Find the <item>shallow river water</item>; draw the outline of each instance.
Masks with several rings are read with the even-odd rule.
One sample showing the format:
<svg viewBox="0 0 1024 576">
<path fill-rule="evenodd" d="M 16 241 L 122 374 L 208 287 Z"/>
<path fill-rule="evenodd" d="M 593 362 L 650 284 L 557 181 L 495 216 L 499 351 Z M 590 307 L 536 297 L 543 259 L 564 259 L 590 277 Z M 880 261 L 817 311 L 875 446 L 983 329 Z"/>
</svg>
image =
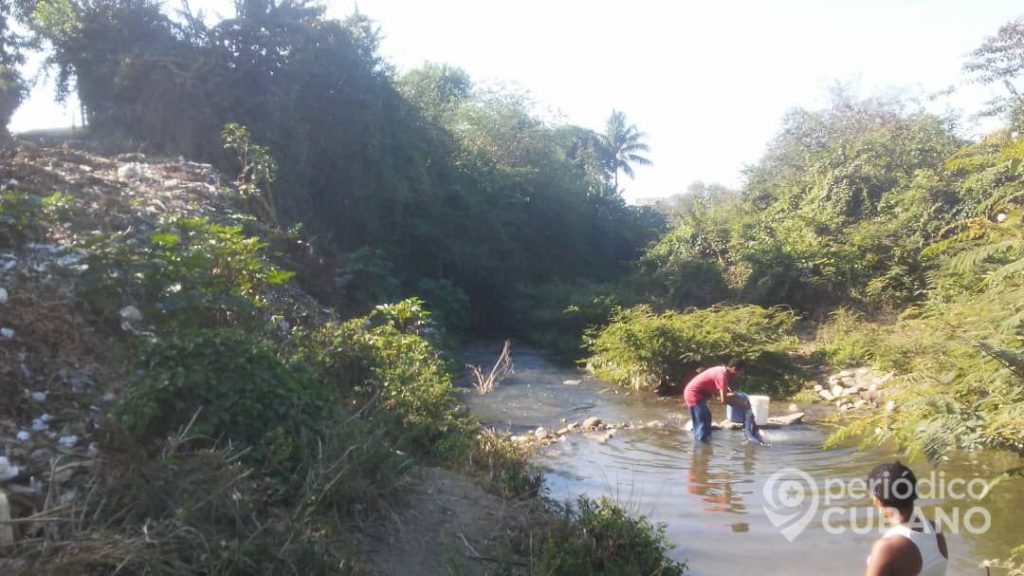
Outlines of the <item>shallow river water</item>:
<svg viewBox="0 0 1024 576">
<path fill-rule="evenodd" d="M 857 484 L 874 465 L 893 458 L 890 453 L 852 449 L 821 450 L 828 428 L 814 423 L 767 431 L 772 447 L 762 448 L 745 443 L 742 432 L 715 431 L 710 445 L 695 446 L 691 435 L 680 428 L 688 418 L 681 398 L 659 399 L 649 394 L 625 394 L 572 368 L 555 365 L 533 351 L 519 345 L 512 350 L 517 373 L 487 396 L 467 391 L 464 396 L 475 416 L 489 425 L 518 432 L 544 425 L 552 431 L 571 421 L 596 416 L 607 422 L 647 423 L 656 420 L 669 424 L 665 429 L 624 429 L 603 443 L 599 434 L 572 434 L 540 451 L 537 458 L 545 470 L 548 495 L 563 500 L 577 495 L 608 496 L 630 510 L 666 525 L 666 537 L 676 546 L 671 556 L 687 562 L 694 576 L 729 575 L 862 574 L 871 542 L 878 536 L 877 519 Z M 987 573 L 980 565 L 985 558 L 1005 557 L 1014 546 L 1024 543 L 1024 479 L 996 483 L 981 500 L 987 480 L 1020 461 L 1015 458 L 985 454 L 958 454 L 934 468 L 923 460 L 911 464 L 922 486 L 934 480 L 935 490 L 922 502 L 926 517 L 943 514 L 951 556 L 949 575 L 979 576 Z M 494 358 L 501 345 L 480 345 L 467 349 L 466 360 L 480 365 Z M 789 403 L 774 402 L 771 413 L 784 414 Z"/>
</svg>

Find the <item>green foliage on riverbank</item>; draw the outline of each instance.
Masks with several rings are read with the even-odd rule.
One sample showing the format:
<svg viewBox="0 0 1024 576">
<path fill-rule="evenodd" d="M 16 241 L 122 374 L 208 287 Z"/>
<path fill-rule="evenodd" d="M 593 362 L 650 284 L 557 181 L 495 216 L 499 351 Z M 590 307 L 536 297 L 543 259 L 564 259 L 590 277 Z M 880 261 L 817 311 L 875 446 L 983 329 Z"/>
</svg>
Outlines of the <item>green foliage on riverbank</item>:
<svg viewBox="0 0 1024 576">
<path fill-rule="evenodd" d="M 796 342 L 794 331 L 797 316 L 788 310 L 743 306 L 700 309 L 682 313 L 654 313 L 649 307 L 641 306 L 619 312 L 608 326 L 599 332 L 594 339 L 588 365 L 599 377 L 618 384 L 639 389 L 653 389 L 663 384 L 676 385 L 684 384 L 701 369 L 724 363 L 733 357 L 743 357 L 747 362 L 747 374 L 743 389 L 781 396 L 792 394 L 799 385 L 798 370 L 785 351 Z"/>
</svg>

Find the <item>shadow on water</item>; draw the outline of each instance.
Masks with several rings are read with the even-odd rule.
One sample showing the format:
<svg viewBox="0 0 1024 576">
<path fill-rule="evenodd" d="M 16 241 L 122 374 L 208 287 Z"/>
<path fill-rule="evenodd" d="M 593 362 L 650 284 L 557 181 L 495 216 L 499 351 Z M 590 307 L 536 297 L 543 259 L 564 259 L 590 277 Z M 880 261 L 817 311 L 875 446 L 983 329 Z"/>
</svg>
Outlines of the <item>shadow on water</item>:
<svg viewBox="0 0 1024 576">
<path fill-rule="evenodd" d="M 584 434 L 572 434 L 540 451 L 537 457 L 547 474 L 547 489 L 552 497 L 565 500 L 577 495 L 608 496 L 631 511 L 647 515 L 652 521 L 665 523 L 667 536 L 676 546 L 673 556 L 687 560 L 695 576 L 748 573 L 760 576 L 820 573 L 862 574 L 869 547 L 878 534 L 868 522 L 876 519 L 868 498 L 853 498 L 838 489 L 864 477 L 874 465 L 894 458 L 889 452 L 847 449 L 821 450 L 826 431 L 811 424 L 769 431 L 770 449 L 747 444 L 740 432 L 716 431 L 710 444 L 695 446 L 691 436 L 679 429 L 688 417 L 679 398 L 659 399 L 647 394 L 625 394 L 571 367 L 555 365 L 527 347 L 513 347 L 516 374 L 485 397 L 468 390 L 464 397 L 474 414 L 486 424 L 518 432 L 544 426 L 551 429 L 595 415 L 607 422 L 645 423 L 656 420 L 670 424 L 666 429 L 626 429 L 604 444 Z M 922 501 L 926 514 L 932 517 L 941 510 L 951 517 L 960 514 L 961 532 L 947 534 L 951 550 L 950 575 L 979 576 L 985 573 L 980 564 L 986 558 L 1005 556 L 1024 540 L 1024 520 L 1018 511 L 1024 506 L 1024 481 L 1018 479 L 998 484 L 984 500 L 950 498 L 948 493 Z M 988 479 L 1019 462 L 1016 458 L 992 454 L 960 454 L 934 468 L 923 462 L 912 463 L 919 479 Z M 812 478 L 820 506 L 810 509 L 812 487 L 804 486 L 807 495 L 792 509 L 799 513 L 794 521 L 781 522 L 766 512 L 776 500 L 774 477 L 797 482 L 802 478 L 790 469 L 800 470 Z M 466 362 L 486 364 L 501 344 L 474 347 L 467 351 Z M 973 534 L 964 528 L 967 513 L 974 527 L 981 527 L 983 517 L 970 509 L 981 506 L 992 522 L 985 534 Z M 779 531 L 801 521 L 807 522 L 791 542 Z"/>
</svg>

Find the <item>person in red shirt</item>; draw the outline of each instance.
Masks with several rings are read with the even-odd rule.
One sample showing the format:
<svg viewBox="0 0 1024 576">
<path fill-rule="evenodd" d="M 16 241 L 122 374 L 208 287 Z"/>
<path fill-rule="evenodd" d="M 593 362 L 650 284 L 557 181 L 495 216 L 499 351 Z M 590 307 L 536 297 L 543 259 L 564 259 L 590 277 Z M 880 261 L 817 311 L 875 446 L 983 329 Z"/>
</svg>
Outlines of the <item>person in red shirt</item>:
<svg viewBox="0 0 1024 576">
<path fill-rule="evenodd" d="M 723 403 L 732 403 L 742 408 L 749 409 L 749 404 L 740 398 L 735 397 L 730 387 L 730 382 L 742 376 L 744 371 L 744 361 L 739 358 L 733 358 L 724 366 L 716 366 L 703 371 L 690 380 L 684 388 L 684 400 L 689 408 L 695 441 L 709 442 L 712 429 L 712 417 L 706 401 L 717 396 Z"/>
</svg>

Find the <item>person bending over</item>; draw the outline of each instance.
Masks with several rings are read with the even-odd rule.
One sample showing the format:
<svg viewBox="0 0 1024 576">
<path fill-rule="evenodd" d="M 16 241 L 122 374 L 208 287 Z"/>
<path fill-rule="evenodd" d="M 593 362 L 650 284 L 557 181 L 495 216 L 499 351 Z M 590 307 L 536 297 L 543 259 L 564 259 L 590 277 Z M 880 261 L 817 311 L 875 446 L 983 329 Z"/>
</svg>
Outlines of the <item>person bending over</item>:
<svg viewBox="0 0 1024 576">
<path fill-rule="evenodd" d="M 744 409 L 750 409 L 749 403 L 733 394 L 730 386 L 731 382 L 741 377 L 744 371 L 744 361 L 739 358 L 733 358 L 724 366 L 716 366 L 699 373 L 686 384 L 683 395 L 690 412 L 695 441 L 708 442 L 712 431 L 712 419 L 710 410 L 707 403 L 712 397 L 718 397 L 722 403 L 729 403 Z"/>
<path fill-rule="evenodd" d="M 873 495 L 874 506 L 879 509 L 884 520 L 892 526 L 874 543 L 867 563 L 866 576 L 944 576 L 946 572 L 948 553 L 944 536 L 938 532 L 933 524 L 923 517 L 914 505 L 916 498 L 916 478 L 910 469 L 897 461 L 891 464 L 883 464 L 875 467 L 868 476 L 868 485 Z"/>
</svg>

